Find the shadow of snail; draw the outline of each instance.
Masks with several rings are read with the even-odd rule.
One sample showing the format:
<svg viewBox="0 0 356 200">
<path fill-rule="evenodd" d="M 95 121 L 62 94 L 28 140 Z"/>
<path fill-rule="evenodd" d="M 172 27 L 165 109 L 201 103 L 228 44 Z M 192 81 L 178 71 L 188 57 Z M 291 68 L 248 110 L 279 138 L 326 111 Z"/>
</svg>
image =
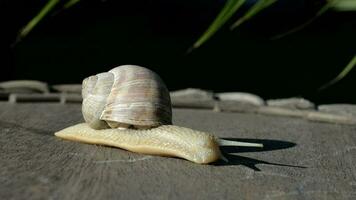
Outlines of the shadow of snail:
<svg viewBox="0 0 356 200">
<path fill-rule="evenodd" d="M 247 167 L 256 171 L 260 171 L 261 170 L 255 166 L 258 164 L 264 164 L 269 165 L 289 167 L 300 168 L 307 168 L 303 166 L 301 166 L 270 162 L 265 161 L 246 157 L 237 155 L 235 155 L 236 153 L 253 152 L 257 152 L 270 151 L 286 149 L 295 147 L 296 143 L 279 140 L 257 139 L 225 138 L 223 138 L 229 140 L 246 142 L 253 143 L 258 143 L 263 144 L 263 148 L 249 147 L 242 148 L 238 148 L 234 146 L 223 146 L 220 148 L 223 153 L 230 162 L 223 162 L 219 161 L 214 164 L 218 166 L 233 165 L 242 165 Z"/>
</svg>

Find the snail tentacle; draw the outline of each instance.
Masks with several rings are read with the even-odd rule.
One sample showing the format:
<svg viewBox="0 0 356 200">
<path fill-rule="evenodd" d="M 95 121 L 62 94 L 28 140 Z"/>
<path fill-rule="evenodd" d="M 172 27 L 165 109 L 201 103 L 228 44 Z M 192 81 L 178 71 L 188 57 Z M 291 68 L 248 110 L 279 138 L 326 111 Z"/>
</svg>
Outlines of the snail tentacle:
<svg viewBox="0 0 356 200">
<path fill-rule="evenodd" d="M 258 147 L 263 148 L 264 146 L 263 144 L 259 143 L 255 143 L 243 142 L 228 140 L 219 138 L 217 141 L 220 147 L 221 146 L 232 146 L 249 147 Z"/>
</svg>

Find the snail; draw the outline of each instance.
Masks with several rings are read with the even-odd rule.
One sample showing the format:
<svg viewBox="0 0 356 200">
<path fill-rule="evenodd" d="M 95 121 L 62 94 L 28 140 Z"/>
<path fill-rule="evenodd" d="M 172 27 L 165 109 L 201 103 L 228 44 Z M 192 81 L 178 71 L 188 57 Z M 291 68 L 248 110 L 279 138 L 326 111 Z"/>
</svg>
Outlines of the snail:
<svg viewBox="0 0 356 200">
<path fill-rule="evenodd" d="M 82 91 L 83 100 L 82 105 L 82 112 L 85 123 L 81 123 L 64 129 L 55 133 L 56 136 L 65 139 L 87 143 L 111 146 L 120 148 L 138 153 L 163 156 L 178 157 L 200 164 L 206 164 L 214 162 L 220 159 L 227 161 L 220 151 L 220 146 L 228 145 L 239 146 L 262 147 L 262 144 L 231 141 L 217 138 L 211 134 L 183 127 L 172 125 L 172 110 L 169 92 L 166 86 L 162 80 L 155 72 L 143 67 L 132 65 L 123 65 L 106 72 L 91 76 L 83 80 Z"/>
</svg>

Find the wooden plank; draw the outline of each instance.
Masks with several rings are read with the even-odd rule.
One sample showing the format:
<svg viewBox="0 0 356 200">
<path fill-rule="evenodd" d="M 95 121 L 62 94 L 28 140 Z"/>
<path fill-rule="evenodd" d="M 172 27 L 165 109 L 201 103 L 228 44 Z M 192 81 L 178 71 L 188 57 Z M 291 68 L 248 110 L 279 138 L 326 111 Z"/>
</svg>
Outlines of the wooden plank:
<svg viewBox="0 0 356 200">
<path fill-rule="evenodd" d="M 229 163 L 220 162 L 213 165 L 199 165 L 181 159 L 142 155 L 114 148 L 84 144 L 62 140 L 53 136 L 55 131 L 82 121 L 79 104 L 64 105 L 56 103 L 18 104 L 0 103 L 0 199 L 147 199 L 356 199 L 356 156 L 356 126 L 345 126 L 312 122 L 296 118 L 234 113 L 218 113 L 207 110 L 174 109 L 174 124 L 214 133 L 218 136 L 232 138 L 250 142 L 261 142 L 265 145 L 264 149 L 224 147 L 223 150 L 230 161 Z"/>
</svg>

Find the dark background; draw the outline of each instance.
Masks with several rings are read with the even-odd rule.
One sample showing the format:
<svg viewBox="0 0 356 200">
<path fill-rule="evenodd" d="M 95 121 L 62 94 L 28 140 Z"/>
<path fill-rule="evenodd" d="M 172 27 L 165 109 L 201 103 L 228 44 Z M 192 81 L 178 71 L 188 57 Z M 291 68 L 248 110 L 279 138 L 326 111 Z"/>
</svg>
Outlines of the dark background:
<svg viewBox="0 0 356 200">
<path fill-rule="evenodd" d="M 272 40 L 273 36 L 283 33 L 312 17 L 323 4 L 324 0 L 282 0 L 232 32 L 227 25 L 200 48 L 188 53 L 190 47 L 208 27 L 224 4 L 224 0 L 136 0 L 128 1 L 108 0 L 104 2 L 97 0 L 83 0 L 74 7 L 51 14 L 43 21 L 22 41 L 11 47 L 18 32 L 39 10 L 47 0 L 0 0 L 1 35 L 0 40 L 0 62 L 1 70 L 0 81 L 15 79 L 37 79 L 51 84 L 66 83 L 80 83 L 84 77 L 108 70 L 118 65 L 133 64 L 145 66 L 157 72 L 164 80 L 170 90 L 193 87 L 217 91 L 240 91 L 256 93 L 266 99 L 296 96 L 302 96 L 318 103 L 356 103 L 356 70 L 351 71 L 344 80 L 319 93 L 316 89 L 333 78 L 343 69 L 356 53 L 356 13 L 330 11 L 302 30 L 277 40 Z M 237 14 L 228 24 L 232 23 L 238 16 Z"/>
</svg>

